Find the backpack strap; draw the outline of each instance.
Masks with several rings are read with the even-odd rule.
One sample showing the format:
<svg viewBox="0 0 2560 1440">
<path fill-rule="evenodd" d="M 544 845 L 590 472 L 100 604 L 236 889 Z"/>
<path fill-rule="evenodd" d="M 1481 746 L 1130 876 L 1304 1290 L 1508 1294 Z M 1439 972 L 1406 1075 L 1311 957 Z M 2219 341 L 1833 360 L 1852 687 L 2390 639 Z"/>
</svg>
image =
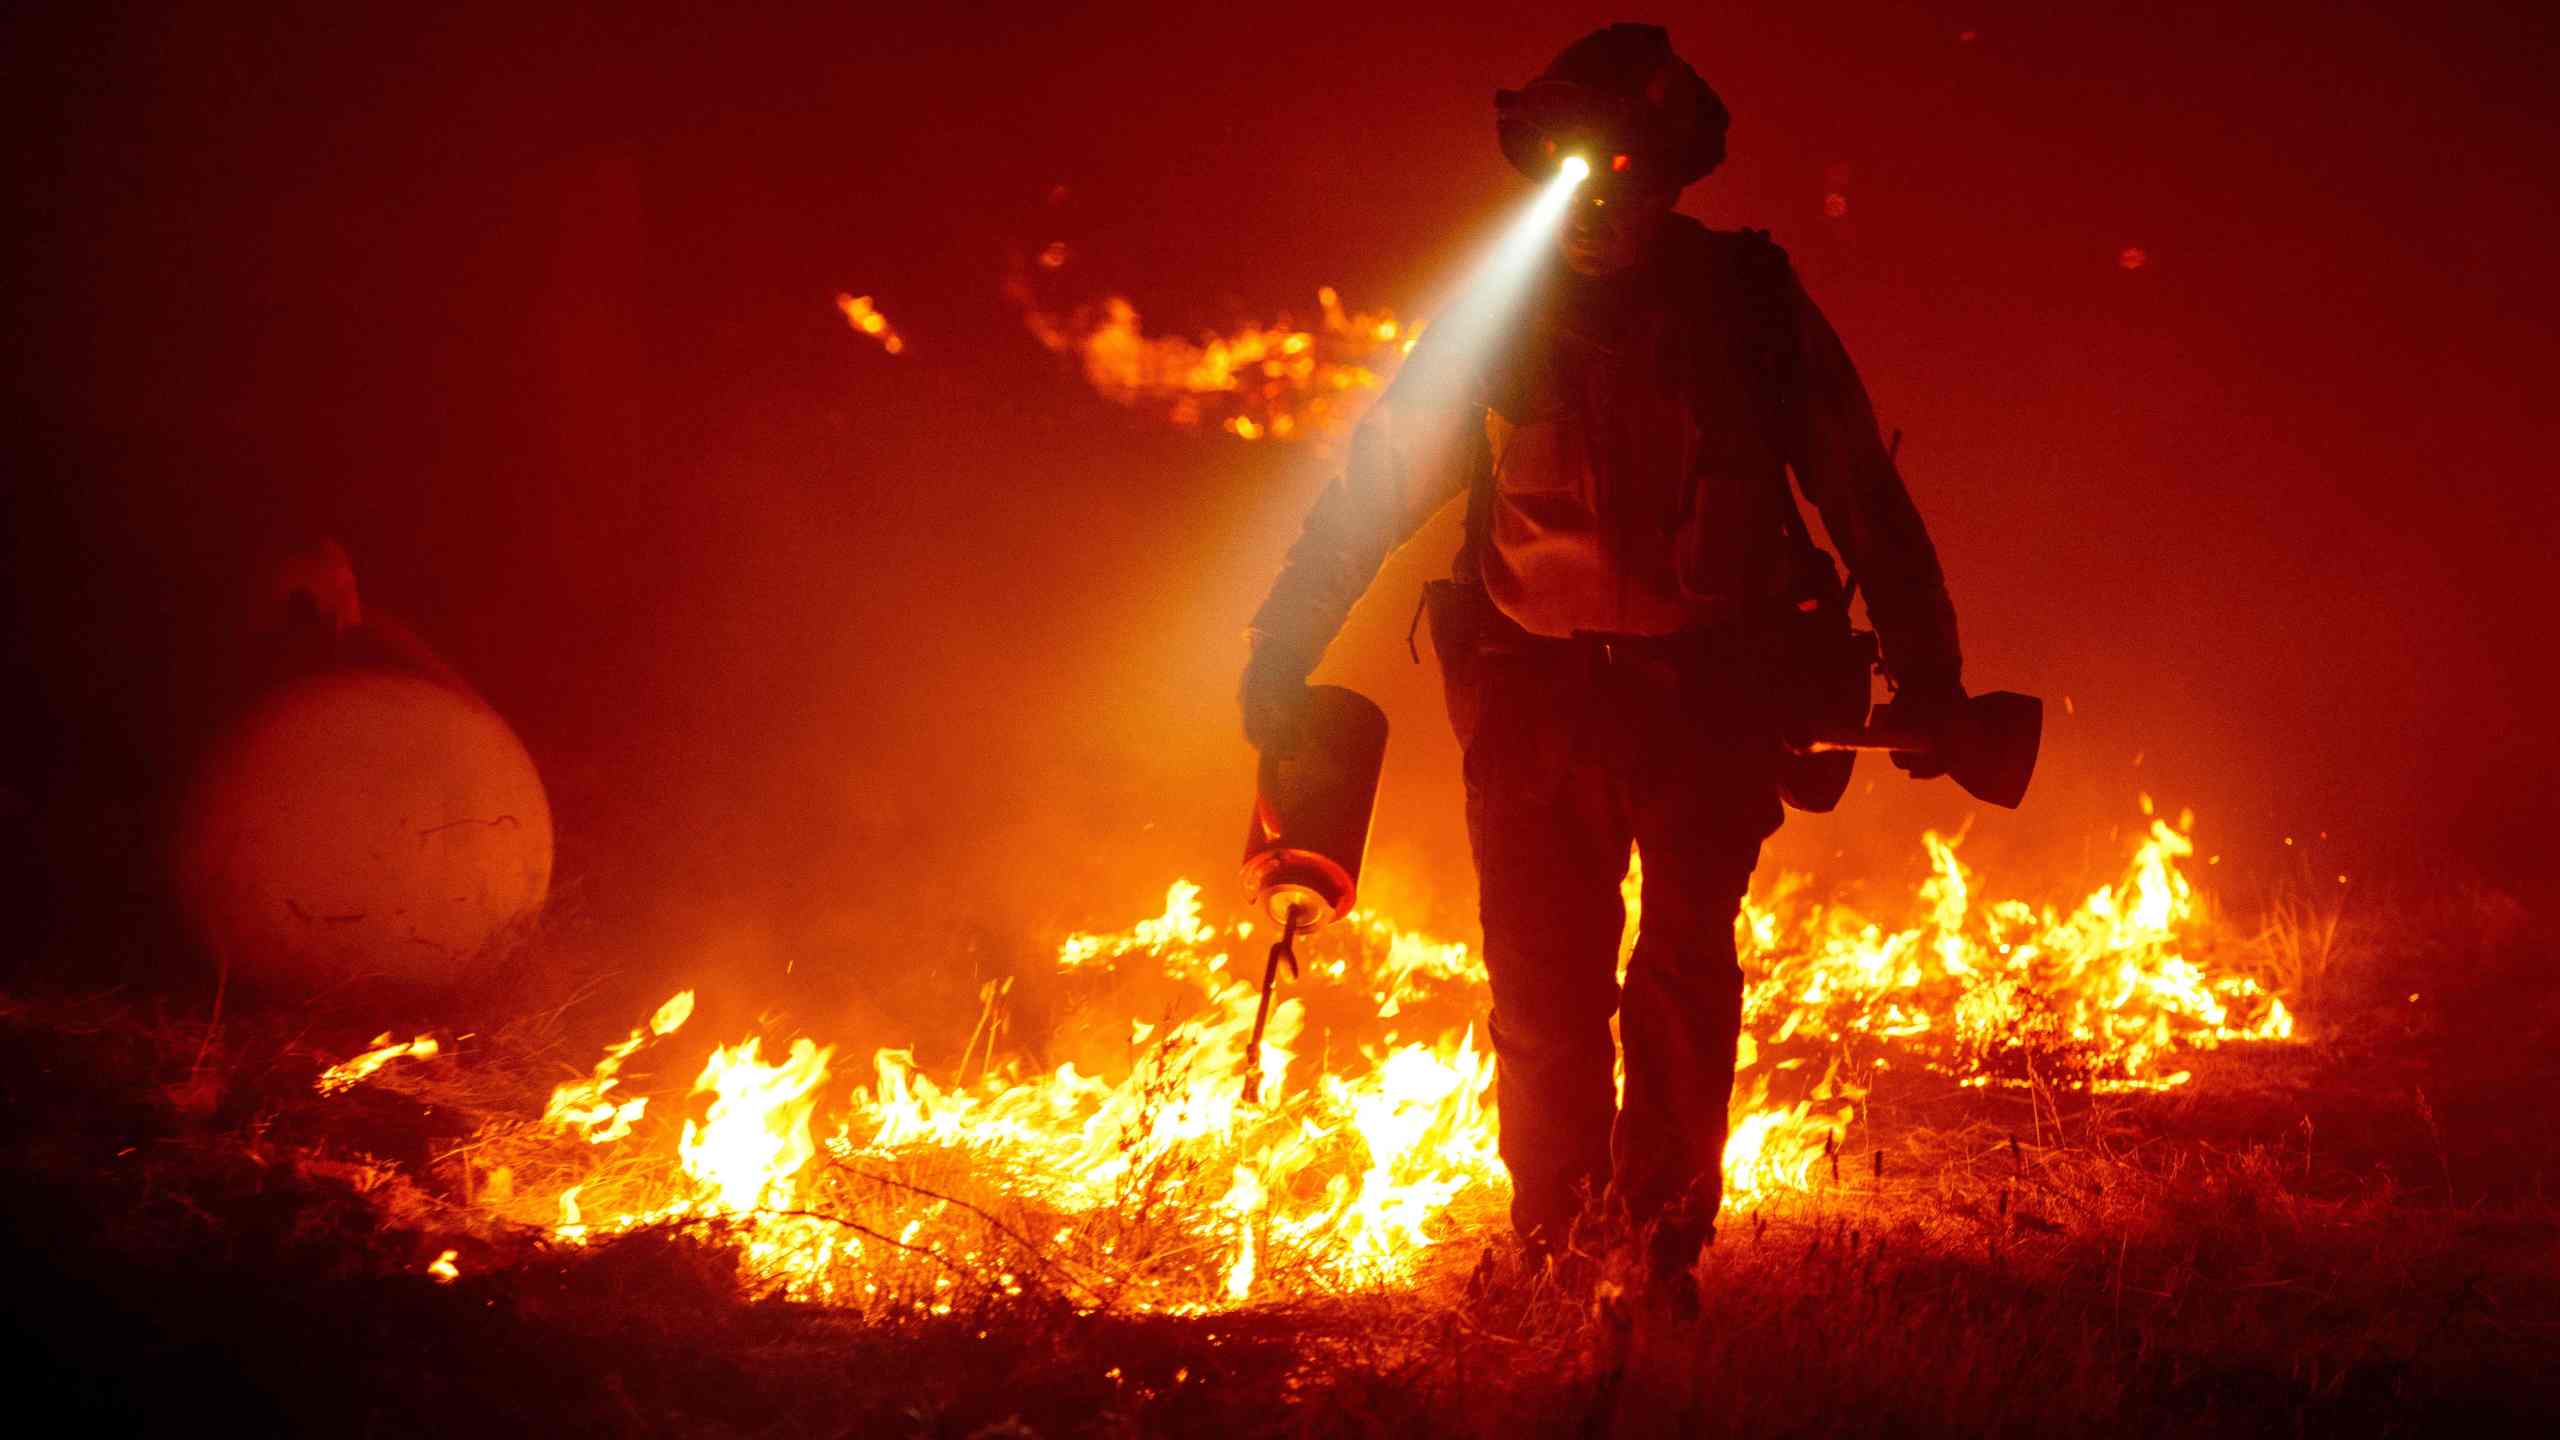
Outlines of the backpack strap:
<svg viewBox="0 0 2560 1440">
<path fill-rule="evenodd" d="M 1452 576 L 1463 583 L 1482 584 L 1482 561 L 1490 546 L 1495 498 L 1491 439 L 1488 429 L 1490 405 L 1469 405 L 1475 420 L 1468 441 L 1470 452 L 1467 462 L 1470 484 L 1464 517 L 1463 538 Z"/>
<path fill-rule="evenodd" d="M 1787 299 L 1793 281 L 1789 257 L 1764 229 L 1743 229 L 1732 236 L 1734 268 L 1751 322 L 1748 338 L 1752 353 L 1751 371 L 1762 391 L 1756 398 L 1761 415 L 1769 419 L 1787 443 L 1799 437 L 1803 420 L 1803 394 L 1798 382 L 1796 333 Z M 1782 459 L 1794 446 L 1790 442 L 1776 447 Z"/>
<path fill-rule="evenodd" d="M 1751 407 L 1780 462 L 1796 448 L 1804 423 L 1795 329 L 1788 297 L 1793 278 L 1787 252 L 1761 228 L 1719 233 L 1675 215 L 1672 222 L 1688 230 L 1678 243 L 1689 253 L 1674 259 L 1680 305 L 1689 312 L 1685 327 L 1692 342 L 1730 331 L 1736 296 L 1750 322 L 1743 328 L 1747 352 L 1745 370 L 1754 391 Z M 1476 450 L 1455 579 L 1480 583 L 1480 560 L 1490 544 L 1495 501 L 1489 439 L 1480 426 L 1470 440 Z M 1780 564 L 1780 571 L 1819 574 L 1832 562 L 1815 543 L 1782 469 L 1776 493 L 1769 502 L 1790 553 Z"/>
<path fill-rule="evenodd" d="M 1766 501 L 1785 547 L 1765 581 L 1794 601 L 1811 600 L 1845 609 L 1848 590 L 1842 588 L 1837 561 L 1815 542 L 1785 471 L 1790 458 L 1800 447 L 1807 419 L 1799 364 L 1798 337 L 1790 297 L 1794 284 L 1789 257 L 1764 229 L 1745 229 L 1713 237 L 1722 244 L 1721 266 L 1707 267 L 1707 274 L 1730 283 L 1719 296 L 1713 282 L 1701 287 L 1702 306 L 1720 297 L 1729 308 L 1737 300 L 1748 322 L 1742 327 L 1747 383 L 1752 387 L 1751 408 L 1778 465 L 1776 483 Z M 1721 315 L 1703 310 L 1692 322 L 1703 334 L 1731 324 L 1730 309 Z"/>
</svg>

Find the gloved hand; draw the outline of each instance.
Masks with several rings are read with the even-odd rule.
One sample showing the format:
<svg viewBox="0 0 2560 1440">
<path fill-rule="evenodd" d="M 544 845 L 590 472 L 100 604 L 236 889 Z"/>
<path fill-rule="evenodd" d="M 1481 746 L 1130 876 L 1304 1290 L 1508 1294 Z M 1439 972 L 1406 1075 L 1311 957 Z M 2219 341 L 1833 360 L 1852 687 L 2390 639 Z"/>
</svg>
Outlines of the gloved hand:
<svg viewBox="0 0 2560 1440">
<path fill-rule="evenodd" d="M 1942 777 L 1947 773 L 1944 742 L 1962 710 L 1967 696 L 1959 682 L 1924 685 L 1909 685 L 1898 691 L 1890 705 L 1894 724 L 1915 729 L 1937 743 L 1932 753 L 1891 751 L 1891 763 L 1916 780 Z"/>
<path fill-rule="evenodd" d="M 1245 668 L 1239 688 L 1239 699 L 1245 738 L 1259 751 L 1291 748 L 1305 731 L 1313 702 L 1306 679 L 1307 667 L 1268 645 L 1257 645 Z"/>
</svg>

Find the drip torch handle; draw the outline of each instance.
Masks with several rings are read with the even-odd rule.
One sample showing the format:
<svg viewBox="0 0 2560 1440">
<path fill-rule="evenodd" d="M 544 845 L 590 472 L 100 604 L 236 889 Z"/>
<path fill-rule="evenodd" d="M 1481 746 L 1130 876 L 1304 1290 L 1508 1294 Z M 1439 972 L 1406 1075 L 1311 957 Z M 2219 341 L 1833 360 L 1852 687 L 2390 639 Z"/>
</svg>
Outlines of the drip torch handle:
<svg viewBox="0 0 2560 1440">
<path fill-rule="evenodd" d="M 1884 751 L 1933 755 L 1938 747 L 1936 737 L 1914 729 L 1887 725 L 1823 730 L 1801 739 L 1790 746 L 1799 753 L 1829 753 L 1843 751 Z"/>
</svg>

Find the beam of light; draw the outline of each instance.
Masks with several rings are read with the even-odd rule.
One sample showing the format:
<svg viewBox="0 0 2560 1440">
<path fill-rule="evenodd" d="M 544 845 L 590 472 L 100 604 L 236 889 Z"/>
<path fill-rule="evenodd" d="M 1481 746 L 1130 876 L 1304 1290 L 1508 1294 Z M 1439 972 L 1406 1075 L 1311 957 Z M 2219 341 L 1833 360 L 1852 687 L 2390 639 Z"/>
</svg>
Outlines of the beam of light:
<svg viewBox="0 0 2560 1440">
<path fill-rule="evenodd" d="M 1437 292 L 1430 321 L 1408 326 L 1389 378 L 1390 389 L 1416 414 L 1432 414 L 1447 422 L 1426 443 L 1437 448 L 1463 443 L 1462 433 L 1481 423 L 1460 404 L 1484 358 L 1528 293 L 1541 259 L 1550 253 L 1568 204 L 1591 170 L 1587 162 L 1574 155 L 1474 260 L 1455 269 L 1455 281 Z M 1273 487 L 1262 515 L 1252 523 L 1256 534 L 1267 534 L 1275 549 L 1295 532 L 1304 514 L 1304 491 L 1295 487 Z M 1311 458 L 1309 467 L 1339 474 L 1342 457 L 1328 452 Z M 1378 378 L 1363 370 L 1371 385 Z"/>
<path fill-rule="evenodd" d="M 1571 156 L 1463 281 L 1450 292 L 1454 303 L 1443 323 L 1478 321 L 1489 325 L 1517 303 L 1538 260 L 1553 240 L 1570 199 L 1589 174 L 1589 165 L 1579 156 Z"/>
<path fill-rule="evenodd" d="M 1347 310 L 1331 286 L 1319 290 L 1320 320 L 1303 328 L 1285 314 L 1269 326 L 1256 322 L 1222 334 L 1191 336 L 1145 333 L 1137 306 L 1119 294 L 1065 313 L 1041 309 L 1028 278 L 1018 274 L 1007 285 L 1033 335 L 1047 349 L 1079 358 L 1088 383 L 1114 403 L 1153 409 L 1180 427 L 1216 428 L 1243 440 L 1316 441 L 1318 466 L 1339 463 L 1330 444 L 1366 409 L 1366 401 L 1399 373 L 1424 328 L 1383 309 Z M 1495 235 L 1495 243 L 1452 272 L 1458 282 L 1434 294 L 1446 325 L 1473 296 L 1498 300 L 1519 292 L 1534 260 L 1554 231 L 1574 188 L 1593 171 L 1585 157 L 1571 156 L 1547 185 Z M 890 343 L 896 334 L 867 298 L 845 295 L 837 303 L 855 329 Z M 1298 517 L 1294 512 L 1273 517 L 1274 528 L 1294 527 Z M 1437 343 L 1439 352 L 1461 351 L 1456 344 Z"/>
<path fill-rule="evenodd" d="M 1430 347 L 1436 358 L 1429 376 L 1411 373 L 1398 378 L 1432 388 L 1461 385 L 1527 294 L 1540 259 L 1549 252 L 1568 204 L 1591 170 L 1582 156 L 1568 156 L 1555 175 L 1457 283 L 1444 292 L 1446 301 L 1433 320 Z M 1430 406 L 1441 397 L 1427 391 L 1417 399 Z"/>
</svg>

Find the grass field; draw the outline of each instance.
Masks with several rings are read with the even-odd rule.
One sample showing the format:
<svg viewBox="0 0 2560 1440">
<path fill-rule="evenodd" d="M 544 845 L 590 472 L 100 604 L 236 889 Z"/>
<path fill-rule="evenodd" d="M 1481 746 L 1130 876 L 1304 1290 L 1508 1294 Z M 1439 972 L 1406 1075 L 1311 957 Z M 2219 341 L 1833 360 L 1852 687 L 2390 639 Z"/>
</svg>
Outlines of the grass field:
<svg viewBox="0 0 2560 1440">
<path fill-rule="evenodd" d="M 237 1002 L 218 1033 L 134 995 L 23 995 L 1 1003 L 13 1326 L 42 1393 L 84 1409 L 100 1427 L 350 1434 L 453 1432 L 794 1436 L 1964 1434 L 2545 1434 L 2560 1417 L 2560 1227 L 2551 1106 L 2560 1053 L 2550 937 L 2496 896 L 2465 895 L 2357 914 L 2275 905 L 2247 927 L 2255 965 L 2301 1003 L 2308 1041 L 2202 1055 L 2193 1084 L 2158 1095 L 1963 1088 L 1916 1069 L 1889 1071 L 1866 1098 L 1860 1138 L 1819 1169 L 1810 1192 L 1728 1215 L 1701 1267 L 1702 1314 L 1689 1321 L 1660 1309 L 1609 1255 L 1588 1290 L 1522 1268 L 1502 1237 L 1495 1195 L 1462 1198 L 1415 1279 L 1387 1288 L 1296 1287 L 1287 1299 L 1191 1317 L 1142 1313 L 1104 1271 L 1051 1266 L 1022 1235 L 1039 1218 L 987 1201 L 985 1253 L 1024 1252 L 1014 1284 L 988 1284 L 989 1265 L 940 1277 L 935 1308 L 795 1304 L 742 1281 L 736 1237 L 718 1225 L 659 1225 L 577 1246 L 510 1219 L 458 1155 L 590 1058 L 559 1013 L 511 1017 L 479 1066 L 321 1099 L 311 1079 L 355 1042 L 296 1011 Z M 808 1206 L 861 1226 L 863 1197 L 906 1185 L 965 1199 L 965 1172 L 870 1173 L 839 1155 Z M 427 1273 L 450 1249 L 459 1278 Z M 541 1163 L 529 1140 L 510 1176 Z"/>
</svg>

